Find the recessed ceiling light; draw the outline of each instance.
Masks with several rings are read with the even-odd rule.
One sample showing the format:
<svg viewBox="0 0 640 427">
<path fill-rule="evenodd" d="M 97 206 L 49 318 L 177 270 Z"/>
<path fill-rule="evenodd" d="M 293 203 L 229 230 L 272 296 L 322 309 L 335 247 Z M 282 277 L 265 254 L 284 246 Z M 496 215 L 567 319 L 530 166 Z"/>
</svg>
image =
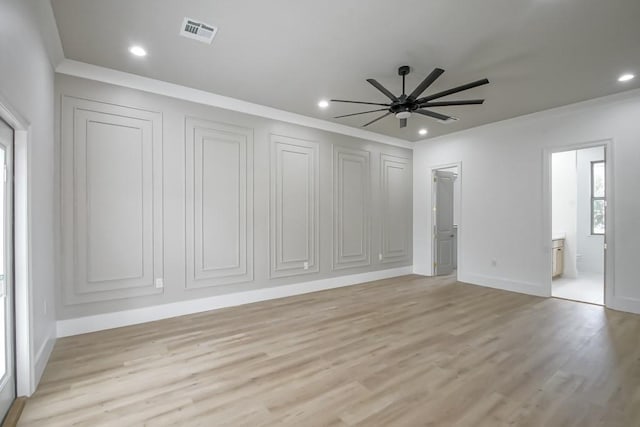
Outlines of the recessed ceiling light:
<svg viewBox="0 0 640 427">
<path fill-rule="evenodd" d="M 321 100 L 318 102 L 318 106 L 323 109 L 328 107 L 329 106 L 329 102 L 326 100 Z"/>
<path fill-rule="evenodd" d="M 146 56 L 147 54 L 146 50 L 143 47 L 136 45 L 129 47 L 129 52 L 133 55 L 135 56 L 142 57 Z"/>
<path fill-rule="evenodd" d="M 428 132 L 428 130 L 424 128 L 422 129 L 420 129 L 418 133 L 421 135 L 426 135 Z"/>
<path fill-rule="evenodd" d="M 625 74 L 621 75 L 618 79 L 619 82 L 626 82 L 632 80 L 635 76 L 632 74 L 626 73 L 628 74 Z"/>
</svg>

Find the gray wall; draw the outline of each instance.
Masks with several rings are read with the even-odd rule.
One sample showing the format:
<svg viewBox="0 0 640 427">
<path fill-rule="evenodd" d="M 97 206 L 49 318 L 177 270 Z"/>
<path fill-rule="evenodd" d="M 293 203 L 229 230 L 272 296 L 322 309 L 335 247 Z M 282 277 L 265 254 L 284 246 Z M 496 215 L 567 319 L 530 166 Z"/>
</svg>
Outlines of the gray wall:
<svg viewBox="0 0 640 427">
<path fill-rule="evenodd" d="M 36 378 L 41 374 L 48 356 L 46 348 L 55 337 L 55 291 L 57 287 L 56 250 L 57 210 L 58 202 L 56 181 L 54 176 L 54 73 L 52 64 L 60 53 L 53 48 L 55 35 L 52 11 L 48 2 L 8 0 L 0 2 L 0 95 L 9 106 L 29 122 L 28 139 L 29 237 L 30 253 L 29 266 L 31 290 L 31 325 L 33 332 L 31 344 L 32 360 L 36 359 Z M 40 33 L 48 30 L 53 31 L 45 35 Z"/>
<path fill-rule="evenodd" d="M 60 160 L 62 191 L 62 283 L 58 300 L 58 319 L 64 319 L 197 298 L 410 265 L 412 261 L 412 154 L 411 150 L 197 104 L 69 76 L 57 75 L 58 119 L 61 123 Z"/>
</svg>

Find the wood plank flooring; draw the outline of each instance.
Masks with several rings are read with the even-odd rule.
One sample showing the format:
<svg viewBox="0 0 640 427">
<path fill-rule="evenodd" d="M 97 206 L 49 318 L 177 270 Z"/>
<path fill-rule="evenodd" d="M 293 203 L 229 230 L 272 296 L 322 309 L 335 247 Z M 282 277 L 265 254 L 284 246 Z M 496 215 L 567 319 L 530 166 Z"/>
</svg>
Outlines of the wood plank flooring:
<svg viewBox="0 0 640 427">
<path fill-rule="evenodd" d="M 289 426 L 608 426 L 640 426 L 640 316 L 606 310 L 601 307 L 555 299 L 545 299 L 458 283 L 454 279 L 407 276 L 366 284 L 61 339 L 57 343 L 37 393 L 28 401 L 18 425 L 25 426 Z"/>
</svg>

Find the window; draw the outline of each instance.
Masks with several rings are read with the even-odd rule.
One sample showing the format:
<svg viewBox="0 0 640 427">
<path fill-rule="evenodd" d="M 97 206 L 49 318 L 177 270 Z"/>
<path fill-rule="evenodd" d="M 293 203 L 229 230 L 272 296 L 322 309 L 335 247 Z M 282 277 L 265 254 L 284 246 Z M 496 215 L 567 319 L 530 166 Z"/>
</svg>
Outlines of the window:
<svg viewBox="0 0 640 427">
<path fill-rule="evenodd" d="M 605 231 L 605 161 L 593 161 L 591 164 L 591 234 L 596 235 L 603 235 Z"/>
</svg>

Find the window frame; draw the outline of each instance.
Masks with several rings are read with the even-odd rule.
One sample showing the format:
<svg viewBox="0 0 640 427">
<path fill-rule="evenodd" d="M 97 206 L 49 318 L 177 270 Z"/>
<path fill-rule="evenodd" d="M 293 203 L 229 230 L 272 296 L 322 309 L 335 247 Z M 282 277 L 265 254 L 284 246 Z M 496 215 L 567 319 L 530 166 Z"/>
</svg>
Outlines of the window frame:
<svg viewBox="0 0 640 427">
<path fill-rule="evenodd" d="M 593 236 L 601 236 L 605 235 L 606 229 L 606 165 L 605 160 L 599 160 L 595 161 L 591 161 L 590 178 L 590 234 Z M 594 225 L 594 203 L 597 201 L 604 201 L 605 216 L 604 221 L 605 231 L 601 232 L 595 232 Z M 603 189 L 603 196 L 595 196 L 594 191 L 595 178 L 594 169 L 597 164 L 603 164 L 603 168 L 605 175 L 605 185 Z"/>
</svg>

